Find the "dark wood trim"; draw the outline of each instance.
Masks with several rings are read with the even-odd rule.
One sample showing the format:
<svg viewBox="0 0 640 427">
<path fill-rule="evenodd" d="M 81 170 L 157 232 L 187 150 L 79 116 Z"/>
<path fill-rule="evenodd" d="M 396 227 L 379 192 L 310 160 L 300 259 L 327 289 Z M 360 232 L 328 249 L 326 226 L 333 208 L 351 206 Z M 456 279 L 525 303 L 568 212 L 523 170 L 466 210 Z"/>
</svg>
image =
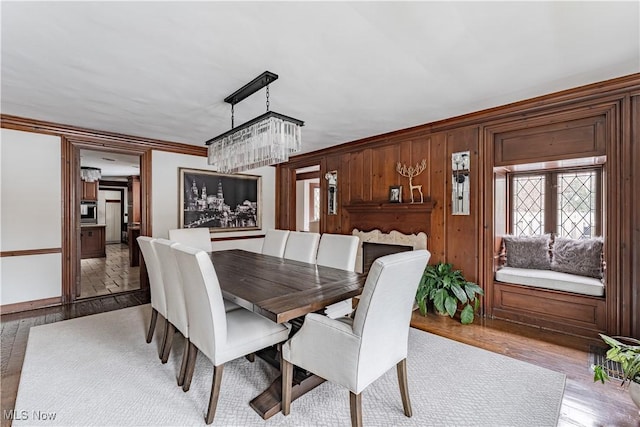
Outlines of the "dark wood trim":
<svg viewBox="0 0 640 427">
<path fill-rule="evenodd" d="M 302 180 L 315 179 L 319 179 L 320 177 L 320 171 L 316 171 L 312 172 L 302 173 L 296 174 L 296 180 L 298 181 Z"/>
<path fill-rule="evenodd" d="M 102 187 L 102 186 L 109 187 L 118 187 L 127 188 L 127 181 L 104 180 L 103 180 L 99 180 L 99 186 Z"/>
<path fill-rule="evenodd" d="M 245 236 L 225 237 L 211 238 L 211 241 L 213 242 L 228 241 L 237 240 L 252 239 L 263 238 L 266 236 L 263 234 L 259 235 L 249 235 Z"/>
<path fill-rule="evenodd" d="M 87 142 L 93 141 L 98 145 L 102 142 L 119 143 L 127 143 L 135 149 L 143 148 L 148 151 L 152 149 L 182 154 L 186 154 L 207 157 L 207 147 L 203 145 L 199 146 L 181 143 L 127 135 L 113 132 L 96 130 L 69 125 L 50 122 L 3 114 L 0 115 L 1 127 L 3 128 L 56 135 Z"/>
<path fill-rule="evenodd" d="M 79 244 L 80 238 L 80 220 L 77 216 L 76 207 L 80 201 L 81 194 L 80 181 L 76 178 L 80 172 L 80 158 L 79 149 L 74 146 L 69 139 L 63 137 L 61 142 L 62 166 L 61 171 L 62 185 L 62 251 L 63 255 L 62 266 L 62 303 L 67 304 L 73 302 L 76 296 L 76 289 L 80 290 L 80 248 Z"/>
<path fill-rule="evenodd" d="M 42 249 L 34 249 L 20 250 L 4 251 L 0 252 L 0 257 L 26 256 L 33 255 L 37 255 L 58 253 L 62 253 L 62 248 L 46 248 Z"/>
<path fill-rule="evenodd" d="M 151 199 L 151 149 L 143 144 L 115 139 L 101 139 L 94 136 L 86 139 L 76 138 L 63 138 L 63 151 L 64 155 L 62 176 L 63 176 L 63 297 L 63 304 L 73 302 L 77 296 L 77 289 L 79 289 L 80 271 L 80 223 L 76 213 L 76 206 L 80 199 L 79 181 L 74 178 L 79 176 L 80 160 L 80 150 L 84 149 L 131 154 L 140 156 L 140 169 L 142 202 L 141 233 L 149 236 L 151 232 L 151 211 L 150 207 Z M 143 290 L 148 288 L 146 269 L 143 265 L 140 271 L 140 283 Z"/>
<path fill-rule="evenodd" d="M 348 204 L 342 206 L 350 213 L 368 213 L 372 211 L 376 211 L 388 213 L 396 213 L 400 211 L 417 212 L 430 213 L 435 205 L 435 201 L 428 200 L 423 203 L 367 203 L 367 202 Z"/>
<path fill-rule="evenodd" d="M 0 306 L 0 310 L 4 316 L 4 314 L 14 313 L 57 305 L 60 305 L 62 297 L 53 297 L 49 298 L 24 302 L 9 304 L 7 304 Z"/>
</svg>

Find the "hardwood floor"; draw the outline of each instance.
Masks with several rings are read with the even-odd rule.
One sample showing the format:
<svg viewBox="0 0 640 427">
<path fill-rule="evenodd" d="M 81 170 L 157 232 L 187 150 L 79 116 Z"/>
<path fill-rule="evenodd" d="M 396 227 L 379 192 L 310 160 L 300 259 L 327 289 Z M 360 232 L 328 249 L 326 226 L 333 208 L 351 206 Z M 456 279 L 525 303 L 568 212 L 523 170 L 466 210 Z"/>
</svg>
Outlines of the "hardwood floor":
<svg viewBox="0 0 640 427">
<path fill-rule="evenodd" d="M 488 319 L 477 319 L 473 325 L 462 325 L 455 320 L 435 315 L 421 316 L 417 312 L 413 315 L 412 326 L 426 331 L 566 374 L 567 378 L 559 422 L 559 426 L 640 426 L 640 416 L 627 391 L 621 388 L 615 380 L 605 384 L 593 383 L 589 357 L 589 345 L 602 345 L 598 340 L 589 340 L 528 327 L 508 322 Z M 129 293 L 119 294 L 81 301 L 69 307 L 52 307 L 27 312 L 2 315 L 1 320 L 2 426 L 10 426 L 11 422 L 5 416 L 14 406 L 30 327 L 141 304 L 149 302 L 149 294 L 143 290 Z"/>
<path fill-rule="evenodd" d="M 8 412 L 14 408 L 30 327 L 90 315 L 148 303 L 150 300 L 148 290 L 138 290 L 83 300 L 71 305 L 45 308 L 17 313 L 5 314 L 1 316 L 0 325 L 1 329 L 0 340 L 1 344 L 0 353 L 1 377 L 1 406 L 2 412 L 1 423 L 2 427 L 12 425 Z"/>
<path fill-rule="evenodd" d="M 558 426 L 640 426 L 640 415 L 627 390 L 620 387 L 620 381 L 612 380 L 604 384 L 594 383 L 589 352 L 590 345 L 605 347 L 602 342 L 543 330 L 500 320 L 484 319 L 476 319 L 473 325 L 463 325 L 449 317 L 430 314 L 423 316 L 416 311 L 412 318 L 412 326 L 448 338 L 563 373 L 567 376 Z"/>
</svg>

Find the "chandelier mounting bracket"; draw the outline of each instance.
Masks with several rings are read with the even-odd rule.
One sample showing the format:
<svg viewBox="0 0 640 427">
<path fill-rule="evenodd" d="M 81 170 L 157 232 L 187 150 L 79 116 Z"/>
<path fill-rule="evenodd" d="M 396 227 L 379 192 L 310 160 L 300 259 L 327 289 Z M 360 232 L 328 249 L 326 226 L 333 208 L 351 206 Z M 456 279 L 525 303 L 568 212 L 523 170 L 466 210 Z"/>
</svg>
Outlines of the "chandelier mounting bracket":
<svg viewBox="0 0 640 427">
<path fill-rule="evenodd" d="M 257 77 L 224 99 L 224 103 L 225 102 L 235 105 L 264 87 L 268 85 L 272 82 L 278 79 L 278 75 L 269 71 L 265 71 Z"/>
</svg>

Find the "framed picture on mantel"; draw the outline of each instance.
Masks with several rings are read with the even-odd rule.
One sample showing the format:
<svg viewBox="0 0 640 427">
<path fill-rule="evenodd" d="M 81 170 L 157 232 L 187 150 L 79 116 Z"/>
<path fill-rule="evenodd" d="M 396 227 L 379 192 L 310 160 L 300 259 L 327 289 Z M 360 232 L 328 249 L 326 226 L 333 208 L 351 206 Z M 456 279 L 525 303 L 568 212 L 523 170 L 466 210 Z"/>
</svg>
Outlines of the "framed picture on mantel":
<svg viewBox="0 0 640 427">
<path fill-rule="evenodd" d="M 179 228 L 191 228 L 208 227 L 211 232 L 257 230 L 261 229 L 261 176 L 236 174 L 232 175 L 222 174 L 211 171 L 179 168 Z"/>
<path fill-rule="evenodd" d="M 390 186 L 389 189 L 389 202 L 392 203 L 402 203 L 402 186 Z"/>
</svg>

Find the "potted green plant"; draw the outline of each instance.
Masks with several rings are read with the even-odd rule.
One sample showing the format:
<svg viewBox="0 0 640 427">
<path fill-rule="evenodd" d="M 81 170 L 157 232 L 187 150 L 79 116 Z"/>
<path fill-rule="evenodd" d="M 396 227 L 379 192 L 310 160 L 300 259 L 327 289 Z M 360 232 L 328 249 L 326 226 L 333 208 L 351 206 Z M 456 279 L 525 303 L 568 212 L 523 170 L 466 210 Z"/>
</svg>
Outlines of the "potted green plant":
<svg viewBox="0 0 640 427">
<path fill-rule="evenodd" d="M 621 386 L 628 385 L 630 395 L 635 404 L 640 408 L 640 340 L 628 337 L 610 337 L 600 333 L 601 337 L 610 347 L 606 354 L 606 359 L 620 363 L 624 375 Z M 606 368 L 601 365 L 596 365 L 593 367 L 594 373 L 594 381 L 600 381 L 603 383 L 609 379 Z"/>
<path fill-rule="evenodd" d="M 416 302 L 422 315 L 426 315 L 428 305 L 432 306 L 438 314 L 454 316 L 460 303 L 464 305 L 460 318 L 462 324 L 469 324 L 473 322 L 475 313 L 479 307 L 479 296 L 484 294 L 483 290 L 477 284 L 467 281 L 460 270 L 454 270 L 452 264 L 440 262 L 434 265 L 427 265 L 420 281 L 416 295 Z"/>
</svg>

